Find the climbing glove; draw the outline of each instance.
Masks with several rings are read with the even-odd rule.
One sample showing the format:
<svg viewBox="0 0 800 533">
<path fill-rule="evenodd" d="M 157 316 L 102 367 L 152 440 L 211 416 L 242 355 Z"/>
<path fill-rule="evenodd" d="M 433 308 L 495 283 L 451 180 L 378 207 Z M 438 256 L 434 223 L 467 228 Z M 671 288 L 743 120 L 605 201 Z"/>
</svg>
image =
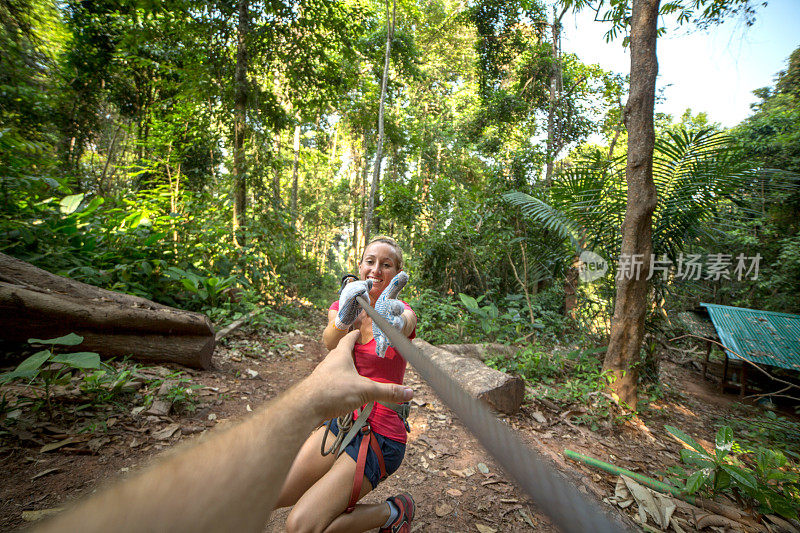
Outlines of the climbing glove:
<svg viewBox="0 0 800 533">
<path fill-rule="evenodd" d="M 347 330 L 356 320 L 359 315 L 362 311 L 361 305 L 357 302 L 356 297 L 359 296 L 369 299 L 369 292 L 373 284 L 373 280 L 357 280 L 349 283 L 342 288 L 339 300 L 339 310 L 334 322 L 335 327 L 340 330 Z"/>
<path fill-rule="evenodd" d="M 408 276 L 405 272 L 401 271 L 393 278 L 381 294 L 375 304 L 375 310 L 395 328 L 402 331 L 405 324 L 405 319 L 401 316 L 405 309 L 404 303 L 399 300 L 395 299 L 396 297 L 408 281 Z M 391 344 L 387 337 L 373 321 L 372 327 L 373 331 L 373 336 L 376 341 L 376 353 L 379 357 L 383 358 L 387 349 Z"/>
</svg>

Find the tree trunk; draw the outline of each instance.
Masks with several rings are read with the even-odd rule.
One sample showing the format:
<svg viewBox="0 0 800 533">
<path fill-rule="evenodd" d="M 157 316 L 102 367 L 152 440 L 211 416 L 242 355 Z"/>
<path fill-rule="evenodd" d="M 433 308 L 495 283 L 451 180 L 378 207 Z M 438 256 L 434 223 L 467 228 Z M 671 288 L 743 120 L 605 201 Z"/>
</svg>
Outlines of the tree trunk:
<svg viewBox="0 0 800 533">
<path fill-rule="evenodd" d="M 579 279 L 579 265 L 580 263 L 579 256 L 574 256 L 570 265 L 565 273 L 564 288 L 565 297 L 564 316 L 566 316 L 575 319 L 575 310 L 577 306 L 577 290 Z"/>
<path fill-rule="evenodd" d="M 360 260 L 358 253 L 358 235 L 360 214 L 359 205 L 361 198 L 359 192 L 359 184 L 361 180 L 361 173 L 362 175 L 361 165 L 365 165 L 364 159 L 359 153 L 355 143 L 351 147 L 353 154 L 353 164 L 352 184 L 350 189 L 350 193 L 352 209 L 352 230 L 351 243 L 353 264 L 351 265 L 354 271 L 356 270 Z"/>
<path fill-rule="evenodd" d="M 106 191 L 105 182 L 110 162 L 112 158 L 117 138 L 119 133 L 122 128 L 122 122 L 116 128 L 110 142 L 105 163 L 100 177 L 99 179 L 98 190 L 100 194 L 104 194 Z"/>
<path fill-rule="evenodd" d="M 280 183 L 281 167 L 280 153 L 281 149 L 281 133 L 279 129 L 275 134 L 274 145 L 274 171 L 272 183 L 273 203 L 273 207 L 276 212 L 280 209 L 281 201 Z"/>
<path fill-rule="evenodd" d="M 248 60 L 246 45 L 246 39 L 249 23 L 248 0 L 239 0 L 238 6 L 237 55 L 235 74 L 234 123 L 233 177 L 234 181 L 233 230 L 235 242 L 239 246 L 244 246 L 245 240 L 243 229 L 246 223 L 246 175 L 243 149 L 245 132 L 247 93 L 247 82 Z"/>
<path fill-rule="evenodd" d="M 206 316 L 169 307 L 139 297 L 113 292 L 55 275 L 12 257 L 0 254 L 0 322 L 4 327 L 0 335 L 5 341 L 24 342 L 29 338 L 51 338 L 74 332 L 84 337 L 84 341 L 76 350 L 96 351 L 105 357 L 124 357 L 129 355 L 138 360 L 154 362 L 173 362 L 196 368 L 210 368 L 215 341 L 213 327 Z"/>
<path fill-rule="evenodd" d="M 625 124 L 629 135 L 626 177 L 628 192 L 625 218 L 623 223 L 620 268 L 617 278 L 617 289 L 608 350 L 604 362 L 604 370 L 612 372 L 616 379 L 610 386 L 611 391 L 631 408 L 636 409 L 638 376 L 636 365 L 643 339 L 647 293 L 647 277 L 652 249 L 652 216 L 658 200 L 652 174 L 652 165 L 655 136 L 654 129 L 654 103 L 656 78 L 658 69 L 656 52 L 659 0 L 633 0 L 630 37 L 631 59 L 630 94 L 625 111 Z M 624 267 L 638 260 L 642 262 L 640 272 Z"/>
<path fill-rule="evenodd" d="M 290 211 L 291 215 L 291 224 L 293 229 L 296 229 L 296 225 L 298 214 L 297 206 L 298 198 L 298 172 L 299 162 L 300 140 L 301 127 L 299 124 L 295 126 L 293 148 L 294 152 L 293 167 L 292 182 Z"/>
<path fill-rule="evenodd" d="M 393 0 L 392 18 L 390 22 L 388 8 L 388 0 L 387 1 L 387 37 L 385 51 L 385 61 L 382 79 L 381 92 L 379 104 L 378 131 L 378 136 L 373 174 L 370 190 L 368 205 L 365 217 L 364 230 L 364 240 L 365 246 L 369 242 L 375 205 L 375 200 L 378 189 L 380 172 L 382 160 L 384 133 L 384 110 L 390 62 L 391 45 L 394 33 L 396 6 L 396 0 Z"/>
<path fill-rule="evenodd" d="M 554 6 L 554 18 L 551 27 L 551 51 L 553 59 L 553 67 L 551 70 L 549 84 L 549 98 L 547 128 L 546 151 L 546 163 L 545 186 L 549 188 L 551 184 L 554 161 L 557 155 L 558 148 L 556 139 L 558 135 L 557 128 L 555 121 L 556 117 L 556 109 L 560 102 L 562 89 L 563 91 L 561 58 L 560 53 L 560 22 L 568 8 L 563 8 L 561 14 L 556 17 Z"/>
</svg>

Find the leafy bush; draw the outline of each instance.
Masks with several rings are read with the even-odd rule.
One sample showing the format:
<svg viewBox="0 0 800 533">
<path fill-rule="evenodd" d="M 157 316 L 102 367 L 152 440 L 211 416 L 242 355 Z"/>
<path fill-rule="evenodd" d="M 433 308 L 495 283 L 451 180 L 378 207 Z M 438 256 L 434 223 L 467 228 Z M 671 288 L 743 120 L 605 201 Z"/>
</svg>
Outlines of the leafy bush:
<svg viewBox="0 0 800 533">
<path fill-rule="evenodd" d="M 560 375 L 562 370 L 561 363 L 553 354 L 553 352 L 534 345 L 530 345 L 519 351 L 515 357 L 509 358 L 502 356 L 492 357 L 486 361 L 486 365 L 501 371 L 516 374 L 529 381 L 538 382 L 553 383 L 556 376 Z"/>
<path fill-rule="evenodd" d="M 438 292 L 431 289 L 424 289 L 416 291 L 409 291 L 408 303 L 416 311 L 418 320 L 417 329 L 417 335 L 433 345 L 463 342 L 462 336 L 463 326 L 462 311 L 451 298 L 440 296 Z"/>
<path fill-rule="evenodd" d="M 698 469 L 688 472 L 679 467 L 673 467 L 670 471 L 673 476 L 672 480 L 684 488 L 687 494 L 706 492 L 712 495 L 723 492 L 731 492 L 749 499 L 757 505 L 761 513 L 776 513 L 786 518 L 797 519 L 800 506 L 800 476 L 795 465 L 789 462 L 782 452 L 760 447 L 753 452 L 748 452 L 737 457 L 732 452 L 734 448 L 733 431 L 729 426 L 722 426 L 716 435 L 714 452 L 709 452 L 687 434 L 672 426 L 665 426 L 666 430 L 692 448 L 680 450 L 682 462 Z"/>
</svg>

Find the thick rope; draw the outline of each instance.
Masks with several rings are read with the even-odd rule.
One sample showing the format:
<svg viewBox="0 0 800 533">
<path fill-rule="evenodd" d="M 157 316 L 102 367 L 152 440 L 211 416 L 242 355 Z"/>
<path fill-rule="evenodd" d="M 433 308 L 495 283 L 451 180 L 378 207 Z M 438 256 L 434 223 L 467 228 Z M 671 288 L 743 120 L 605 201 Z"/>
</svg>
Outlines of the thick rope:
<svg viewBox="0 0 800 533">
<path fill-rule="evenodd" d="M 484 405 L 471 397 L 441 369 L 428 358 L 403 335 L 374 310 L 366 299 L 360 296 L 356 300 L 389 339 L 391 343 L 452 410 L 510 476 L 514 478 L 527 494 L 531 496 L 539 509 L 547 514 L 558 527 L 567 532 L 615 532 L 628 530 L 617 520 L 613 520 L 604 514 L 597 504 L 583 497 L 576 488 L 549 468 L 539 454 L 529 448 L 507 427 L 496 419 Z"/>
</svg>

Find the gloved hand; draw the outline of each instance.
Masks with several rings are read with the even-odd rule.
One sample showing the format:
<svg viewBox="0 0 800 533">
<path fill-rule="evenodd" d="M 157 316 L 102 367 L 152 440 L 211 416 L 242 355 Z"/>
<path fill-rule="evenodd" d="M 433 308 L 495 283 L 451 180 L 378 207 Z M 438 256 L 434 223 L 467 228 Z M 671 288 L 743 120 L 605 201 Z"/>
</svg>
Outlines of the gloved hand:
<svg viewBox="0 0 800 533">
<path fill-rule="evenodd" d="M 359 315 L 362 311 L 362 307 L 356 300 L 356 296 L 362 296 L 369 300 L 369 292 L 373 284 L 373 280 L 361 280 L 351 282 L 344 286 L 340 294 L 339 303 L 339 310 L 334 322 L 335 327 L 340 330 L 347 330 L 356 320 Z"/>
<path fill-rule="evenodd" d="M 402 270 L 393 278 L 381 294 L 374 306 L 375 310 L 395 328 L 402 331 L 405 324 L 405 319 L 401 316 L 405 309 L 404 303 L 399 300 L 395 299 L 409 279 L 407 274 Z M 389 340 L 373 321 L 372 327 L 373 331 L 373 336 L 376 341 L 376 352 L 379 357 L 383 358 L 387 349 L 391 344 Z"/>
</svg>

